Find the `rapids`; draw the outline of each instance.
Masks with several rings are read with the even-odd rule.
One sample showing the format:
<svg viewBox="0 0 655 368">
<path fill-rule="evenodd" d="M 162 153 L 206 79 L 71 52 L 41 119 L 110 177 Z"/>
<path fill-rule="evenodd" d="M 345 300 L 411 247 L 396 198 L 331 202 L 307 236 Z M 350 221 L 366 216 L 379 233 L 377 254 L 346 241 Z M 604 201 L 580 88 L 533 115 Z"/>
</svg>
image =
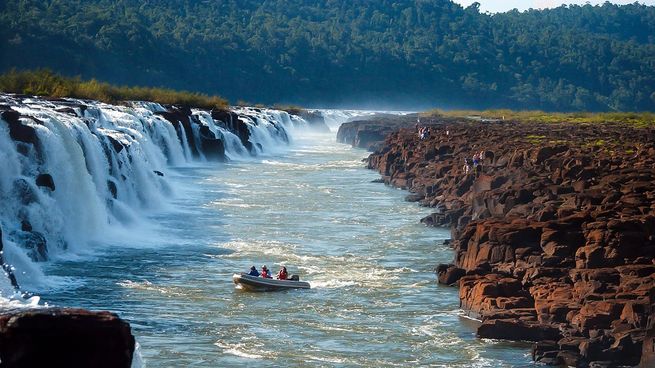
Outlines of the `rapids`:
<svg viewBox="0 0 655 368">
<path fill-rule="evenodd" d="M 13 174 L 13 181 L 2 175 L 3 194 L 9 199 L 16 178 L 26 178 L 34 171 L 53 173 L 57 186 L 54 192 L 29 184 L 37 199 L 26 206 L 18 199 L 2 208 L 6 260 L 14 267 L 21 289 L 39 295 L 42 304 L 114 311 L 130 323 L 139 345 L 135 366 L 160 367 L 183 366 L 386 366 L 509 367 L 532 365 L 526 345 L 475 339 L 475 322 L 465 318 L 459 309 L 457 289 L 437 285 L 432 269 L 438 263 L 452 261 L 452 251 L 442 244 L 450 232 L 425 227 L 417 221 L 431 211 L 403 200 L 407 193 L 373 182 L 379 175 L 363 167 L 367 152 L 335 142 L 335 128 L 354 112 L 324 111 L 331 133 L 312 133 L 286 113 L 245 109 L 237 112 L 250 125 L 255 153 L 248 150 L 234 133 L 224 129 L 206 113 L 194 111 L 200 121 L 224 141 L 228 163 L 213 162 L 194 152 L 182 132 L 153 113 L 161 106 L 143 104 L 128 108 L 96 106 L 85 112 L 97 125 L 28 105 L 23 112 L 47 122 L 38 126 L 39 139 L 51 146 L 35 170 L 10 140 L 6 126 L 0 122 L 0 149 L 3 171 Z M 230 275 L 264 263 L 275 271 L 282 265 L 312 284 L 312 289 L 267 293 L 247 293 L 235 289 Z M 48 262 L 33 262 L 28 251 L 11 240 L 20 234 L 20 224 L 11 219 L 27 206 L 30 223 L 48 239 Z M 124 143 L 129 155 L 109 154 L 114 163 L 106 161 L 107 135 Z M 104 183 L 115 180 L 118 194 L 115 199 Z M 6 300 L 12 289 L 1 282 Z"/>
</svg>

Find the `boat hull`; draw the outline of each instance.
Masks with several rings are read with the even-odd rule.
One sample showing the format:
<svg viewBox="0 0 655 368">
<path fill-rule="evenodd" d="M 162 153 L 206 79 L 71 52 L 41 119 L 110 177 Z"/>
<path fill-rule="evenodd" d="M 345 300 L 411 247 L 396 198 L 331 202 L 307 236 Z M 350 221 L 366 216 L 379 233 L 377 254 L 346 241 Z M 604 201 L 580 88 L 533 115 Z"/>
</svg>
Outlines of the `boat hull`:
<svg viewBox="0 0 655 368">
<path fill-rule="evenodd" d="M 242 273 L 242 274 L 233 274 L 233 282 L 243 290 L 260 292 L 265 291 L 278 291 L 292 289 L 309 289 L 311 285 L 307 282 L 288 280 L 266 279 L 265 278 L 252 276 Z"/>
</svg>

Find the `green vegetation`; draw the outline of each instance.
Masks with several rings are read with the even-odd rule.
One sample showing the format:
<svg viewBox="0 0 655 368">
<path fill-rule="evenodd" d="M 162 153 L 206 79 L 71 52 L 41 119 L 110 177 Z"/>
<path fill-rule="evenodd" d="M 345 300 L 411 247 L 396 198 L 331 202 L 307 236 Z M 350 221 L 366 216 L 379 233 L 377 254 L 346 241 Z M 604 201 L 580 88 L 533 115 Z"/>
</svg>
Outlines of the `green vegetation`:
<svg viewBox="0 0 655 368">
<path fill-rule="evenodd" d="M 630 112 L 615 112 L 599 113 L 587 112 L 571 113 L 532 111 L 492 110 L 479 111 L 467 110 L 458 110 L 446 111 L 437 109 L 426 112 L 422 115 L 427 116 L 462 117 L 479 117 L 483 119 L 518 121 L 529 123 L 560 123 L 565 122 L 583 124 L 593 124 L 610 123 L 627 124 L 636 127 L 644 128 L 649 127 L 655 127 L 655 113 L 649 112 L 642 112 L 638 113 Z"/>
<path fill-rule="evenodd" d="M 46 67 L 60 73 L 98 79 L 121 85 L 163 86 L 212 94 L 219 92 L 232 100 L 329 106 L 355 105 L 382 108 L 415 108 L 426 105 L 485 109 L 495 107 L 552 111 L 655 111 L 655 7 L 642 5 L 563 6 L 552 10 L 480 14 L 477 3 L 465 8 L 446 0 L 315 0 L 213 0 L 157 0 L 145 2 L 134 0 L 6 0 L 0 2 L 0 72 L 16 67 L 30 69 Z"/>
<path fill-rule="evenodd" d="M 284 111 L 292 115 L 301 115 L 305 110 L 305 109 L 299 106 L 294 105 L 274 104 L 273 109 Z"/>
<path fill-rule="evenodd" d="M 227 101 L 223 98 L 195 93 L 159 88 L 129 87 L 120 87 L 101 82 L 95 80 L 83 81 L 79 78 L 66 78 L 47 70 L 39 70 L 31 72 L 26 71 L 22 72 L 13 70 L 0 76 L 0 91 L 23 94 L 56 97 L 67 97 L 98 100 L 109 103 L 117 103 L 128 100 L 149 101 L 165 104 L 179 105 L 210 109 L 216 108 L 220 109 L 228 106 Z"/>
</svg>

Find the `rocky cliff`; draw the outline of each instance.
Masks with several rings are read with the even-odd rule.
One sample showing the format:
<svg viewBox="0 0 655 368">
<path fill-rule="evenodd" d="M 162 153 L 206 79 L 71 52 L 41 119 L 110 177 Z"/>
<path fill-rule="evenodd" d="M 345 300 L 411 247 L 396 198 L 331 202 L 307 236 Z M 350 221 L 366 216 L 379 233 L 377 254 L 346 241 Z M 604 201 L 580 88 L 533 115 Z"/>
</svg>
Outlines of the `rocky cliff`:
<svg viewBox="0 0 655 368">
<path fill-rule="evenodd" d="M 358 119 L 341 124 L 337 133 L 337 142 L 353 145 L 353 147 L 362 148 L 373 151 L 381 147 L 387 135 L 401 128 L 412 127 L 417 123 L 417 114 L 403 115 L 378 114 L 370 116 L 358 118 Z"/>
<path fill-rule="evenodd" d="M 452 265 L 440 265 L 437 269 L 439 282 L 459 286 L 461 307 L 483 322 L 478 329 L 479 337 L 534 341 L 534 359 L 543 363 L 576 366 L 638 365 L 643 352 L 652 347 L 652 320 L 649 334 L 646 338 L 655 280 L 655 129 L 608 123 L 591 125 L 587 124 L 560 123 L 543 125 L 517 122 L 451 122 L 443 123 L 429 138 L 420 140 L 414 129 L 401 129 L 388 136 L 382 148 L 369 157 L 369 167 L 380 171 L 386 183 L 413 192 L 411 198 L 437 210 L 421 221 L 430 226 L 450 226 L 455 257 Z"/>
</svg>

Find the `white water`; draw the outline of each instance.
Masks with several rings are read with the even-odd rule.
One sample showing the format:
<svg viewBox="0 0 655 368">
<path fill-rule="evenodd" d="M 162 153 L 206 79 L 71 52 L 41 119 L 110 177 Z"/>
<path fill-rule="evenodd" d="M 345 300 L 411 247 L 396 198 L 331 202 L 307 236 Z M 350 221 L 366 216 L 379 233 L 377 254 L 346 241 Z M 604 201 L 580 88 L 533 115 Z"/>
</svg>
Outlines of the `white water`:
<svg viewBox="0 0 655 368">
<path fill-rule="evenodd" d="M 432 266 L 452 259 L 452 251 L 437 242 L 449 236 L 447 232 L 425 228 L 417 220 L 430 211 L 403 201 L 405 193 L 370 181 L 378 177 L 361 162 L 367 153 L 335 142 L 334 133 L 309 135 L 295 129 L 303 121 L 271 110 L 238 109 L 239 118 L 248 123 L 257 156 L 251 155 L 236 135 L 221 128 L 206 112 L 194 111 L 199 121 L 223 137 L 230 164 L 203 162 L 203 157 L 192 158 L 192 151 L 172 125 L 152 113 L 162 107 L 142 104 L 131 108 L 95 105 L 84 113 L 92 123 L 36 105 L 24 107 L 23 114 L 53 120 L 39 127 L 39 137 L 49 134 L 53 157 L 39 162 L 34 151 L 24 158 L 8 135 L 5 124 L 0 121 L 0 154 L 9 158 L 5 169 L 13 176 L 0 178 L 3 198 L 11 198 L 16 177 L 28 181 L 38 200 L 25 207 L 16 197 L 2 204 L 2 222 L 7 258 L 16 269 L 21 286 L 40 295 L 44 301 L 54 305 L 113 310 L 130 323 L 140 346 L 135 354 L 135 367 L 204 366 L 374 366 L 507 367 L 528 365 L 525 346 L 478 340 L 469 321 L 459 316 L 457 289 L 436 286 Z M 232 273 L 262 262 L 274 268 L 283 264 L 312 284 L 312 290 L 266 294 L 236 292 L 230 278 Z M 10 240 L 21 224 L 14 220 L 24 206 L 36 231 L 48 231 L 48 241 L 59 241 L 50 262 L 34 263 L 21 246 Z M 55 192 L 32 185 L 35 174 L 49 172 L 57 185 Z M 333 111 L 327 121 L 333 129 L 352 114 Z M 118 153 L 103 154 L 110 146 L 108 135 L 129 147 Z M 108 179 L 116 183 L 118 195 L 115 200 L 104 185 Z M 0 301 L 18 304 L 5 298 L 13 292 L 10 284 L 0 283 L 6 292 Z M 56 196 L 59 190 L 72 196 L 66 201 Z M 84 183 L 70 183 L 67 172 Z M 153 169 L 165 173 L 164 178 L 154 174 Z"/>
<path fill-rule="evenodd" d="M 92 255 L 99 244 L 124 239 L 127 233 L 142 230 L 147 215 L 166 209 L 175 192 L 167 177 L 171 167 L 189 166 L 206 160 L 199 146 L 200 155 L 194 158 L 184 129 L 176 129 L 172 123 L 155 113 L 166 110 L 160 105 L 153 103 L 134 103 L 129 107 L 82 101 L 50 102 L 39 99 L 24 100 L 4 95 L 2 99 L 22 115 L 20 122 L 35 129 L 39 142 L 36 146 L 11 140 L 7 122 L 0 120 L 0 225 L 3 231 L 4 259 L 6 264 L 11 265 L 22 291 L 35 292 L 70 281 L 44 276 L 41 263 L 36 262 L 35 252 L 22 246 L 32 233 L 21 229 L 22 221 L 29 222 L 33 232 L 43 235 L 47 243 L 47 258 L 53 260 Z M 259 155 L 280 152 L 287 146 L 291 130 L 304 126 L 305 122 L 284 112 L 262 109 L 239 108 L 236 112 L 241 120 L 247 123 L 251 134 L 250 140 L 255 146 Z M 199 142 L 199 126 L 204 125 L 225 142 L 226 156 L 230 159 L 245 159 L 251 156 L 238 137 L 213 119 L 207 111 L 194 110 L 193 115 L 199 124 L 193 125 L 195 142 Z M 0 277 L 0 299 L 14 298 L 17 294 L 7 277 Z M 56 190 L 36 186 L 34 178 L 40 174 L 51 174 Z M 111 139 L 125 147 L 117 153 Z M 74 105 L 75 115 L 63 108 Z M 114 199 L 110 186 L 116 187 Z"/>
</svg>

